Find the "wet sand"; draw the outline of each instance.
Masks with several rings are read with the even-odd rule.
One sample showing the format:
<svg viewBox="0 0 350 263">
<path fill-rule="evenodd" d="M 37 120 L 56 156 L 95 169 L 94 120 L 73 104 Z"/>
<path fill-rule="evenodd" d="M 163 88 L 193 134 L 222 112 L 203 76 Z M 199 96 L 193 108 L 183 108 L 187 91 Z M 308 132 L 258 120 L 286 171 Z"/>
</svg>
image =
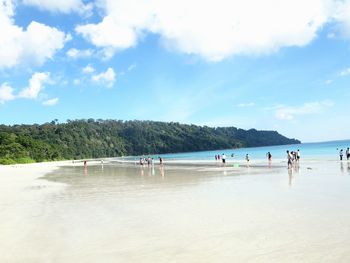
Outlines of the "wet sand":
<svg viewBox="0 0 350 263">
<path fill-rule="evenodd" d="M 350 262 L 350 162 L 301 161 L 300 165 L 288 170 L 283 162 L 275 161 L 270 165 L 265 161 L 251 163 L 248 168 L 244 161 L 238 165 L 229 164 L 223 168 L 219 163 L 208 165 L 203 163 L 194 165 L 178 163 L 142 167 L 129 163 L 88 164 L 87 168 L 69 162 L 28 165 L 9 167 L 0 166 L 0 262 Z"/>
</svg>

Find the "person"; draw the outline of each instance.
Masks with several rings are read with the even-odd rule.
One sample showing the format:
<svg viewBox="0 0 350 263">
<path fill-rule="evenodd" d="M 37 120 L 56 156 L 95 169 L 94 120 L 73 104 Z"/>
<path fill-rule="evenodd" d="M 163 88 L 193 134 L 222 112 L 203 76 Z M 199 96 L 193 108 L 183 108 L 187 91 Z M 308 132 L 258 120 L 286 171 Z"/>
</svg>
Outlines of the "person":
<svg viewBox="0 0 350 263">
<path fill-rule="evenodd" d="M 218 159 L 216 154 L 215 156 L 215 160 L 217 160 Z"/>
<path fill-rule="evenodd" d="M 222 163 L 225 163 L 226 161 L 226 156 L 223 152 L 222 157 Z"/>
<path fill-rule="evenodd" d="M 291 155 L 291 159 L 292 163 L 293 163 L 295 159 L 295 155 L 294 151 L 291 151 L 289 154 Z"/>
<path fill-rule="evenodd" d="M 293 158 L 291 153 L 290 153 L 288 149 L 286 152 L 287 153 L 288 167 L 289 168 L 293 167 L 292 166 L 292 158 Z"/>
<path fill-rule="evenodd" d="M 88 161 L 84 160 L 84 176 L 87 176 L 88 175 L 87 162 Z"/>
<path fill-rule="evenodd" d="M 269 152 L 268 151 L 267 156 L 268 160 L 271 161 L 272 157 L 271 153 Z"/>
<path fill-rule="evenodd" d="M 249 161 L 249 155 L 247 153 L 245 158 L 248 163 Z"/>
<path fill-rule="evenodd" d="M 341 149 L 339 153 L 340 161 L 342 161 L 343 157 L 343 149 Z"/>
<path fill-rule="evenodd" d="M 160 157 L 159 156 L 160 165 L 164 164 L 163 163 L 163 159 Z"/>
<path fill-rule="evenodd" d="M 300 150 L 298 148 L 297 153 L 297 160 L 299 163 L 300 157 Z"/>
<path fill-rule="evenodd" d="M 348 161 L 350 158 L 350 151 L 349 146 L 346 151 L 346 156 Z"/>
</svg>

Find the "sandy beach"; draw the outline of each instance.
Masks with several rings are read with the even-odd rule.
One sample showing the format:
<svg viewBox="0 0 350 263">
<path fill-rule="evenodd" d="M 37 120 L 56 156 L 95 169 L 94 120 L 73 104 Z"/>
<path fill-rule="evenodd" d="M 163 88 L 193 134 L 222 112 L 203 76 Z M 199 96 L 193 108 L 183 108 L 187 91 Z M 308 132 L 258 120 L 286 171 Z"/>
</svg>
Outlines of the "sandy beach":
<svg viewBox="0 0 350 263">
<path fill-rule="evenodd" d="M 89 162 L 86 170 L 80 163 L 68 161 L 37 164 L 0 166 L 0 262 L 7 262 L 350 262 L 350 191 L 350 163 L 305 161 L 289 171 L 283 163 L 277 162 L 270 166 L 264 161 L 252 163 L 248 168 L 243 162 L 240 166 L 229 165 L 225 167 L 200 164 L 192 166 L 174 162 L 161 166 L 143 167 L 129 163 Z"/>
</svg>

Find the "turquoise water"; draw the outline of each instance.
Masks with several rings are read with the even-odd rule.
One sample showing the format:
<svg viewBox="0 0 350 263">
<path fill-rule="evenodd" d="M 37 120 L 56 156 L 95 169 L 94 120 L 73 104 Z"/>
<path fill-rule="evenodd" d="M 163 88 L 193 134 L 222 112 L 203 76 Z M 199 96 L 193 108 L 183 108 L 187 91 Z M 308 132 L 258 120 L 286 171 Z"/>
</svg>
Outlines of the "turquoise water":
<svg viewBox="0 0 350 263">
<path fill-rule="evenodd" d="M 228 159 L 232 159 L 241 160 L 245 159 L 246 154 L 249 154 L 250 160 L 262 159 L 266 159 L 266 153 L 270 151 L 273 159 L 285 159 L 286 155 L 286 150 L 293 151 L 300 150 L 301 158 L 310 159 L 318 159 L 339 160 L 339 150 L 343 148 L 345 156 L 346 147 L 350 147 L 350 140 L 342 140 L 340 141 L 336 141 L 313 143 L 306 143 L 290 145 L 284 145 L 260 147 L 256 147 L 235 149 L 218 150 L 210 151 L 193 152 L 170 154 L 162 154 L 161 157 L 168 160 L 213 160 L 215 155 L 224 153 Z M 156 159 L 159 155 L 152 155 L 150 156 Z M 137 159 L 137 157 L 130 157 L 127 159 Z M 233 158 L 230 156 L 234 154 Z"/>
</svg>

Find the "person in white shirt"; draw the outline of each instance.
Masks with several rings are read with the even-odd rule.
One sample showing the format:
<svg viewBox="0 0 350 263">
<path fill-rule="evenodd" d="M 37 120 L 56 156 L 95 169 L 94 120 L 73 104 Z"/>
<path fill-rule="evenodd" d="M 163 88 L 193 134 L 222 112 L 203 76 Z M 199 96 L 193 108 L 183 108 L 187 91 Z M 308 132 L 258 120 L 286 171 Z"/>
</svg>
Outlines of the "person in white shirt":
<svg viewBox="0 0 350 263">
<path fill-rule="evenodd" d="M 343 157 L 343 149 L 341 149 L 339 153 L 340 161 L 342 161 Z"/>
<path fill-rule="evenodd" d="M 295 160 L 299 161 L 300 159 L 300 153 L 299 148 L 296 153 L 296 154 L 297 159 Z"/>
</svg>

